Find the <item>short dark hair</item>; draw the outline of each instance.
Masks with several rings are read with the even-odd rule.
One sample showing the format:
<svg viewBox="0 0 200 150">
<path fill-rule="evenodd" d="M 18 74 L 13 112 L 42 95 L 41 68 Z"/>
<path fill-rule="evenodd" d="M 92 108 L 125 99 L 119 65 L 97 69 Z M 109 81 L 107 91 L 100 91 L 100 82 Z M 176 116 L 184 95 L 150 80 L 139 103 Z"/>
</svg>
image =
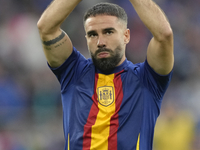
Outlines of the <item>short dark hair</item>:
<svg viewBox="0 0 200 150">
<path fill-rule="evenodd" d="M 106 15 L 115 16 L 119 19 L 123 20 L 126 24 L 127 26 L 127 22 L 128 18 L 126 13 L 124 9 L 118 5 L 116 4 L 104 2 L 100 2 L 102 3 L 99 3 L 95 5 L 87 10 L 84 16 L 83 20 L 84 24 L 86 20 L 90 17 L 94 17 L 98 15 Z"/>
</svg>

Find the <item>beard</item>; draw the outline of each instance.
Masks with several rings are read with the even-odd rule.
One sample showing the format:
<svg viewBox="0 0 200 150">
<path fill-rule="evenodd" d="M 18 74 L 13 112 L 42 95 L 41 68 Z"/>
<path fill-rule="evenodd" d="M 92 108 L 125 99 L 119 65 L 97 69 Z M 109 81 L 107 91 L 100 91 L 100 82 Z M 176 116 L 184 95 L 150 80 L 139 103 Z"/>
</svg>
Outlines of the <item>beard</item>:
<svg viewBox="0 0 200 150">
<path fill-rule="evenodd" d="M 123 56 L 122 49 L 122 47 L 121 49 L 119 45 L 113 52 L 111 49 L 104 48 L 100 48 L 94 53 L 95 54 L 91 53 L 92 60 L 95 66 L 96 67 L 103 73 L 108 74 L 112 72 L 119 63 L 121 60 Z M 110 53 L 110 57 L 104 58 L 97 58 L 98 53 L 100 53 L 101 52 L 108 52 Z"/>
</svg>

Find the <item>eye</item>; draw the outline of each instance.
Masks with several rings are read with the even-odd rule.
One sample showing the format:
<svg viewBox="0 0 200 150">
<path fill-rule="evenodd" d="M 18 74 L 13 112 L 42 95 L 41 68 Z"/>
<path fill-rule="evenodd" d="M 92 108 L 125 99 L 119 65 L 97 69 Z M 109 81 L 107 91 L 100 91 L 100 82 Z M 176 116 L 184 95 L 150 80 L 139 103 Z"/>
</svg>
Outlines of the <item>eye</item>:
<svg viewBox="0 0 200 150">
<path fill-rule="evenodd" d="M 113 31 L 111 30 L 109 30 L 105 32 L 107 33 L 105 34 L 109 35 L 113 33 Z"/>
<path fill-rule="evenodd" d="M 87 34 L 89 35 L 87 36 L 92 38 L 97 36 L 97 34 L 95 33 L 91 33 L 93 34 Z"/>
</svg>

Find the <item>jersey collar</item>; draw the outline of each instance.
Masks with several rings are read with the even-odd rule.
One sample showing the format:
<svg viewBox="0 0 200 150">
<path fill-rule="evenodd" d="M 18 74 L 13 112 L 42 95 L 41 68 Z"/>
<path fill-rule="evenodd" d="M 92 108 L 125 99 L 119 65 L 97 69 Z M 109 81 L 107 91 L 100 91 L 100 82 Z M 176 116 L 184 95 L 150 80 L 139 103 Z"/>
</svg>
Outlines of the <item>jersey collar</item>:
<svg viewBox="0 0 200 150">
<path fill-rule="evenodd" d="M 127 67 L 128 63 L 127 59 L 125 59 L 123 63 L 115 68 L 112 72 L 108 73 L 109 74 L 117 73 L 123 70 Z M 99 73 L 104 74 L 104 73 L 100 71 L 100 70 L 96 68 L 96 72 Z"/>
</svg>

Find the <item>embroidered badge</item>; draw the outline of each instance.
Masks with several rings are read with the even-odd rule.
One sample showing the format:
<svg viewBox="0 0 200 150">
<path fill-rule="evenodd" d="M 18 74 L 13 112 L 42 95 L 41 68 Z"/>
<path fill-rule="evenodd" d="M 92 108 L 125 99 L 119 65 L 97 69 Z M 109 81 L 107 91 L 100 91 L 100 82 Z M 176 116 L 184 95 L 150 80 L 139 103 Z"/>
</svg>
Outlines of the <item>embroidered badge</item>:
<svg viewBox="0 0 200 150">
<path fill-rule="evenodd" d="M 100 87 L 97 89 L 98 99 L 99 103 L 104 106 L 108 106 L 112 104 L 114 101 L 114 91 L 112 86 L 102 86 L 104 87 Z"/>
</svg>

